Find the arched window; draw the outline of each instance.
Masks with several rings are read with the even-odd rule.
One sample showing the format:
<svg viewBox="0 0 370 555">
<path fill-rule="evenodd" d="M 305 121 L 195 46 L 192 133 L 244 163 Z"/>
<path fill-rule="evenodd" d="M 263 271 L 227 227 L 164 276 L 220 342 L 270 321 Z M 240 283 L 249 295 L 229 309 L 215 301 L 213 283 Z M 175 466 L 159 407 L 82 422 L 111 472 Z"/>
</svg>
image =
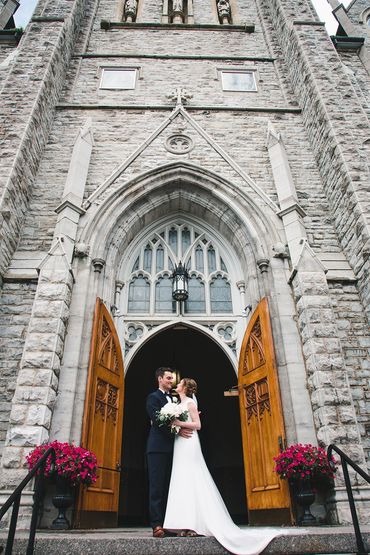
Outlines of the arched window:
<svg viewBox="0 0 370 555">
<path fill-rule="evenodd" d="M 228 282 L 226 277 L 219 274 L 212 281 L 210 285 L 210 291 L 211 313 L 227 313 L 232 312 L 232 307 L 231 294 L 230 283 Z"/>
<path fill-rule="evenodd" d="M 140 313 L 144 313 L 149 312 L 150 304 L 150 285 L 148 280 L 143 274 L 139 274 L 134 277 L 130 283 L 129 287 L 128 308 L 128 312 Z"/>
<path fill-rule="evenodd" d="M 127 302 L 127 312 L 132 313 L 165 314 L 172 314 L 176 312 L 177 306 L 172 297 L 172 281 L 171 276 L 175 266 L 181 261 L 188 271 L 189 275 L 189 296 L 183 307 L 184 314 L 220 314 L 232 312 L 231 282 L 226 262 L 228 252 L 222 251 L 216 237 L 211 237 L 208 232 L 199 226 L 179 221 L 170 224 L 159 226 L 142 240 L 134 252 L 131 264 L 131 271 L 128 277 Z"/>
<path fill-rule="evenodd" d="M 189 277 L 188 287 L 189 295 L 188 299 L 185 303 L 185 313 L 206 313 L 205 292 L 205 287 L 201 280 L 200 276 L 193 275 Z"/>
<path fill-rule="evenodd" d="M 155 286 L 155 313 L 168 313 L 175 312 L 176 308 L 176 304 L 172 297 L 172 281 L 168 275 L 160 277 Z"/>
</svg>

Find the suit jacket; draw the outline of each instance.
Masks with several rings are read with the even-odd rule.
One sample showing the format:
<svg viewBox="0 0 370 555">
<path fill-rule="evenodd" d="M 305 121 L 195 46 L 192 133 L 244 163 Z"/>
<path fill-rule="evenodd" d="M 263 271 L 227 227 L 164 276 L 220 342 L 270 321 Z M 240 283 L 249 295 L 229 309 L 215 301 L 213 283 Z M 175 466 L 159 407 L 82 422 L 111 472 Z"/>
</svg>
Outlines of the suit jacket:
<svg viewBox="0 0 370 555">
<path fill-rule="evenodd" d="M 170 453 L 173 451 L 174 441 L 174 434 L 172 434 L 168 426 L 158 426 L 156 418 L 156 412 L 158 411 L 168 402 L 165 395 L 158 389 L 147 396 L 146 409 L 151 422 L 151 426 L 148 438 L 146 453 Z"/>
</svg>

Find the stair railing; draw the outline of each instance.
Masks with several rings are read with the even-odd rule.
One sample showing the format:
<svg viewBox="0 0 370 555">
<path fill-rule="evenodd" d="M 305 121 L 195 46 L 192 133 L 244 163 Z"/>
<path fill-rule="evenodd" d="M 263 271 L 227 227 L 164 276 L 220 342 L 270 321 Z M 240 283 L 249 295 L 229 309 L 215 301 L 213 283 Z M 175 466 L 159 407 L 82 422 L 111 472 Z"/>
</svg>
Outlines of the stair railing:
<svg viewBox="0 0 370 555">
<path fill-rule="evenodd" d="M 363 470 L 347 455 L 343 451 L 333 444 L 330 444 L 327 450 L 327 457 L 330 465 L 333 466 L 332 457 L 332 452 L 335 451 L 339 456 L 342 467 L 349 504 L 354 528 L 357 547 L 357 555 L 369 555 L 369 549 L 365 544 L 360 528 L 351 482 L 348 469 L 348 465 L 352 467 L 362 478 L 370 484 L 370 475 Z"/>
<path fill-rule="evenodd" d="M 13 547 L 16 528 L 21 497 L 23 490 L 36 474 L 33 504 L 28 543 L 26 555 L 33 555 L 36 530 L 37 523 L 40 506 L 45 493 L 45 468 L 48 457 L 51 456 L 51 461 L 52 467 L 55 467 L 55 460 L 56 456 L 54 447 L 50 447 L 42 456 L 15 490 L 4 504 L 0 510 L 0 521 L 13 504 L 13 508 L 8 533 L 7 541 L 5 551 L 5 555 L 11 555 Z"/>
</svg>

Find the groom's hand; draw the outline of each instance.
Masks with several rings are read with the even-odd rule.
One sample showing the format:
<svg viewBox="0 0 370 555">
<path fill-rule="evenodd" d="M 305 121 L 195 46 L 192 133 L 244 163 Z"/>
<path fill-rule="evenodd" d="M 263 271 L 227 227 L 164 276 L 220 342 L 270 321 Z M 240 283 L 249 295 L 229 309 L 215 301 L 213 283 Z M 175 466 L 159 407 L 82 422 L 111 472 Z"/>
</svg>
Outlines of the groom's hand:
<svg viewBox="0 0 370 555">
<path fill-rule="evenodd" d="M 191 429 L 185 428 L 181 428 L 178 434 L 180 436 L 184 438 L 190 438 L 192 436 L 193 432 Z"/>
</svg>

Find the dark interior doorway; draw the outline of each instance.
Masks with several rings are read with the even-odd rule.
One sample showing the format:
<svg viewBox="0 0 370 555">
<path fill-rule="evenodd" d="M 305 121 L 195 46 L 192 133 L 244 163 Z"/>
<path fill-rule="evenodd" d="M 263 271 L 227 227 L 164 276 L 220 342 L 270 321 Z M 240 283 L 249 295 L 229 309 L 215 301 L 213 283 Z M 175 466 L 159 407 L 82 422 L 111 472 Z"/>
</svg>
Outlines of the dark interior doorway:
<svg viewBox="0 0 370 555">
<path fill-rule="evenodd" d="M 123 447 L 119 515 L 119 526 L 135 526 L 148 525 L 147 500 L 147 481 L 145 457 L 145 448 L 149 425 L 145 409 L 145 401 L 148 394 L 156 388 L 154 376 L 155 369 L 160 366 L 169 366 L 179 371 L 181 377 L 193 377 L 198 383 L 198 400 L 202 423 L 200 437 L 202 448 L 208 467 L 233 518 L 238 523 L 247 523 L 247 515 L 238 397 L 224 397 L 223 392 L 237 383 L 237 377 L 229 360 L 221 348 L 203 333 L 184 326 L 175 326 L 156 335 L 138 351 L 131 363 L 125 379 L 125 401 L 123 431 Z"/>
</svg>

